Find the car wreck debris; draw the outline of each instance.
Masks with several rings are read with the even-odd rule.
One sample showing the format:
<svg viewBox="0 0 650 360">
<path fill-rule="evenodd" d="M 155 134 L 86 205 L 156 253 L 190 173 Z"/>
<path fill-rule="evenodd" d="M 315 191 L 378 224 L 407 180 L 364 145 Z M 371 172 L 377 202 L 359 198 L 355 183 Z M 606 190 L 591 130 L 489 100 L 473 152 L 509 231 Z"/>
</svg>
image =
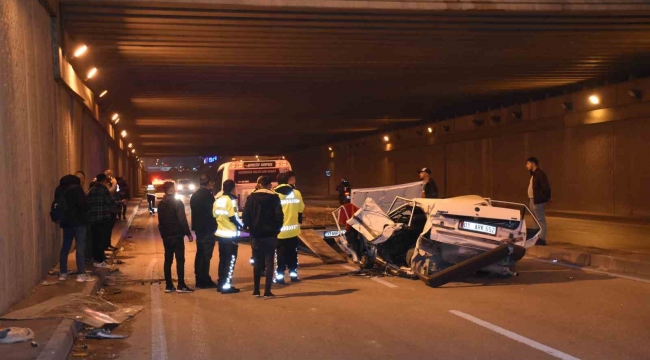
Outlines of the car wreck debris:
<svg viewBox="0 0 650 360">
<path fill-rule="evenodd" d="M 386 212 L 369 196 L 354 214 L 349 214 L 345 233 L 339 224 L 340 235 L 335 241 L 348 256 L 348 260 L 359 265 L 360 269 L 381 268 L 393 275 L 412 278 L 418 278 L 430 286 L 437 287 L 481 271 L 502 276 L 516 276 L 515 263 L 524 256 L 527 248 L 533 246 L 539 236 L 539 229 L 528 229 L 525 218 L 527 213 L 535 223 L 539 224 L 526 205 L 493 200 L 474 195 L 444 199 L 411 199 L 396 197 Z M 345 209 L 341 207 L 332 213 L 337 220 Z"/>
</svg>

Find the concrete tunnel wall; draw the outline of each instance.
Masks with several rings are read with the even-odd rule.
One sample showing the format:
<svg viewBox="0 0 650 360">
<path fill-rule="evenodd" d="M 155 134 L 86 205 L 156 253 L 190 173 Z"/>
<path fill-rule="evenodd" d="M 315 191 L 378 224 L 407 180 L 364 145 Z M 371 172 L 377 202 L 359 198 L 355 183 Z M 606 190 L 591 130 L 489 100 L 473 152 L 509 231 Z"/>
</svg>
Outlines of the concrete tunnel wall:
<svg viewBox="0 0 650 360">
<path fill-rule="evenodd" d="M 114 169 L 115 174 L 125 176 L 136 193 L 142 179 L 136 163 L 111 136 L 110 124 L 96 120 L 89 109 L 67 88 L 55 80 L 50 15 L 37 0 L 2 0 L 0 5 L 0 177 L 3 181 L 0 193 L 0 285 L 0 314 L 4 313 L 11 305 L 27 295 L 33 286 L 40 282 L 45 274 L 57 263 L 62 239 L 62 232 L 48 217 L 55 188 L 61 176 L 82 169 L 87 175 L 86 187 L 94 176 L 108 168 Z"/>
<path fill-rule="evenodd" d="M 345 176 L 357 188 L 380 186 L 418 181 L 417 169 L 425 166 L 431 168 L 442 197 L 449 197 L 470 194 L 476 194 L 501 200 L 527 202 L 527 188 L 530 175 L 524 170 L 525 161 L 530 155 L 540 159 L 540 166 L 548 175 L 553 190 L 553 201 L 547 208 L 552 211 L 590 213 L 626 216 L 650 216 L 650 172 L 648 142 L 650 138 L 650 79 L 645 78 L 543 100 L 411 128 L 373 135 L 356 140 L 324 145 L 295 152 L 287 156 L 298 176 L 298 185 L 306 195 L 326 195 L 328 191 L 325 170 L 332 170 L 330 194 L 335 194 L 334 186 Z M 640 101 L 627 95 L 630 89 L 642 90 L 644 96 Z M 598 105 L 590 104 L 587 97 L 596 93 L 602 102 Z M 568 111 L 561 105 L 571 101 L 574 110 Z M 381 139 L 387 133 L 392 141 L 387 144 Z M 521 114 L 520 120 L 512 116 L 512 112 Z M 433 127 L 434 133 L 428 133 L 428 126 Z M 327 149 L 333 146 L 333 154 Z"/>
</svg>

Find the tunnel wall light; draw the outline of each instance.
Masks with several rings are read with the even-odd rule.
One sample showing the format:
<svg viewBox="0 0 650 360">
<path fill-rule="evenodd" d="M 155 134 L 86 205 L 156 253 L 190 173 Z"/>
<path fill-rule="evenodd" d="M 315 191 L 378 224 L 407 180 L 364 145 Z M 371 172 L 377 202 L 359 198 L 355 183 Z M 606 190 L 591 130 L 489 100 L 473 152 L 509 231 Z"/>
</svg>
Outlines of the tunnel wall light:
<svg viewBox="0 0 650 360">
<path fill-rule="evenodd" d="M 522 118 L 522 112 L 520 111 L 512 111 L 511 114 L 512 118 L 519 120 Z"/>
<path fill-rule="evenodd" d="M 83 45 L 78 48 L 77 49 L 74 54 L 74 57 L 77 58 L 84 54 L 87 50 L 88 49 L 86 45 Z"/>
<path fill-rule="evenodd" d="M 334 149 L 332 147 L 328 147 L 328 150 L 331 151 Z"/>
<path fill-rule="evenodd" d="M 390 137 L 387 135 L 386 134 L 383 138 L 384 143 L 385 142 L 389 142 L 390 141 Z"/>
<path fill-rule="evenodd" d="M 133 149 L 132 148 L 131 153 L 135 153 L 136 151 L 137 150 Z"/>
<path fill-rule="evenodd" d="M 112 120 L 115 121 L 119 119 L 120 118 L 119 114 L 115 113 L 112 117 Z"/>
<path fill-rule="evenodd" d="M 427 129 L 428 133 L 433 133 L 433 128 L 432 127 L 428 127 Z"/>
<path fill-rule="evenodd" d="M 96 75 L 97 71 L 98 71 L 96 67 L 92 68 L 88 73 L 87 76 L 87 80 L 90 79 Z"/>
<path fill-rule="evenodd" d="M 596 105 L 600 104 L 600 98 L 596 95 L 593 95 L 589 96 L 589 102 L 592 104 Z"/>
<path fill-rule="evenodd" d="M 103 98 L 108 92 L 109 91 L 105 90 L 99 95 L 99 98 Z"/>
<path fill-rule="evenodd" d="M 121 135 L 124 139 L 127 135 L 127 132 L 128 131 L 124 130 L 121 132 Z"/>
<path fill-rule="evenodd" d="M 631 89 L 627 91 L 628 96 L 629 96 L 634 99 L 638 100 L 642 99 L 643 95 L 643 93 L 641 90 L 635 89 Z"/>
<path fill-rule="evenodd" d="M 128 145 L 128 148 L 132 148 L 133 146 L 132 142 L 131 144 L 130 142 Z"/>
</svg>

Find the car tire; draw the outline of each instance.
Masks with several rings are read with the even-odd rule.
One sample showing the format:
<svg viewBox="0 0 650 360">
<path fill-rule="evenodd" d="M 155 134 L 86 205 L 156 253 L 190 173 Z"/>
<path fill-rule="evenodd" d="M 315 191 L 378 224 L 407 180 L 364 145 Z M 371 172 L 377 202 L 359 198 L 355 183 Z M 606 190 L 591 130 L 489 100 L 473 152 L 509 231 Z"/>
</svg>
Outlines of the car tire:
<svg viewBox="0 0 650 360">
<path fill-rule="evenodd" d="M 364 270 L 371 269 L 374 267 L 374 261 L 369 255 L 365 254 L 360 257 L 359 261 L 359 265 L 360 269 Z"/>
<path fill-rule="evenodd" d="M 415 247 L 412 247 L 407 251 L 405 260 L 408 267 L 411 267 L 412 259 L 415 252 Z"/>
</svg>

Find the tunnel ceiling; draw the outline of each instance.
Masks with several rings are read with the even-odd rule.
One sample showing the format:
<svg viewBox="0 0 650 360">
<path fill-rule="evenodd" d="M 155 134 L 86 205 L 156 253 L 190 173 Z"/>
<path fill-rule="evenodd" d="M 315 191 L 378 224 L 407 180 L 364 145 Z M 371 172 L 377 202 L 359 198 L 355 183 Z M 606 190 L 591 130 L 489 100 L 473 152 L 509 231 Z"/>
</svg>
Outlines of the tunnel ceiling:
<svg viewBox="0 0 650 360">
<path fill-rule="evenodd" d="M 91 49 L 83 58 L 70 60 L 80 74 L 95 65 L 100 73 L 87 84 L 98 94 L 105 89 L 110 92 L 100 102 L 105 113 L 119 112 L 141 156 L 267 153 L 277 154 L 313 144 L 322 144 L 392 127 L 415 124 L 456 113 L 469 113 L 484 105 L 507 104 L 515 99 L 593 79 L 641 73 L 650 61 L 650 13 L 578 12 L 543 13 L 537 12 L 395 11 L 267 7 L 200 6 L 87 1 L 65 1 L 62 5 L 63 23 L 68 37 L 66 53 L 82 42 Z"/>
</svg>

